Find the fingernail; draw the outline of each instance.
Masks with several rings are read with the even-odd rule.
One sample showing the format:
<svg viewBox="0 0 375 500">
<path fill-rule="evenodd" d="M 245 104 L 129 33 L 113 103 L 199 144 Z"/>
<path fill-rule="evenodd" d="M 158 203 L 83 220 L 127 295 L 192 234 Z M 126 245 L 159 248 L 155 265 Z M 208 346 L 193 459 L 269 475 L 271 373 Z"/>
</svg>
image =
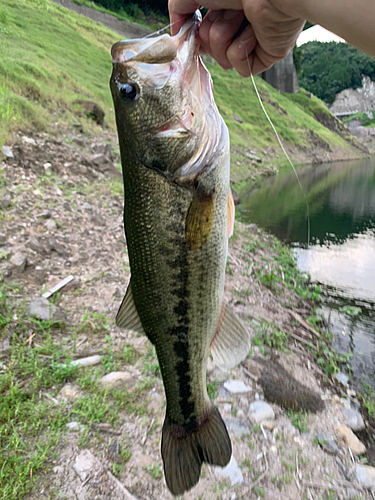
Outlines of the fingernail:
<svg viewBox="0 0 375 500">
<path fill-rule="evenodd" d="M 242 11 L 236 10 L 225 10 L 223 15 L 223 19 L 228 20 L 232 20 L 234 19 L 241 14 L 242 16 Z"/>
</svg>

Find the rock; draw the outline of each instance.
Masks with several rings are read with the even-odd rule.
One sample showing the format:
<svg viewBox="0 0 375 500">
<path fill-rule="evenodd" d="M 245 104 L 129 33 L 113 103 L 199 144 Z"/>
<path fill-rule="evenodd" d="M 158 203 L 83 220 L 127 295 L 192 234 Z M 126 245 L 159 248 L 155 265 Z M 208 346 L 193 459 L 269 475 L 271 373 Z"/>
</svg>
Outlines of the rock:
<svg viewBox="0 0 375 500">
<path fill-rule="evenodd" d="M 229 480 L 232 486 L 239 484 L 243 482 L 243 476 L 233 455 L 232 455 L 231 459 L 227 466 L 223 468 L 219 467 L 213 467 L 214 471 L 214 474 L 218 481 L 225 481 Z"/>
<path fill-rule="evenodd" d="M 13 266 L 13 271 L 15 274 L 19 274 L 23 273 L 26 267 L 27 263 L 27 257 L 21 253 L 17 253 L 10 258 L 10 262 Z"/>
<path fill-rule="evenodd" d="M 66 384 L 60 391 L 60 395 L 64 398 L 70 401 L 74 400 L 79 394 L 79 392 L 78 387 L 71 384 Z"/>
<path fill-rule="evenodd" d="M 243 124 L 241 123 L 243 123 L 243 119 L 239 116 L 233 113 L 233 119 L 239 123 Z"/>
<path fill-rule="evenodd" d="M 357 455 L 361 455 L 366 452 L 366 448 L 362 442 L 358 439 L 349 427 L 342 425 L 335 427 L 335 431 L 337 435 L 353 453 Z"/>
<path fill-rule="evenodd" d="M 229 432 L 234 435 L 240 438 L 241 436 L 246 435 L 250 435 L 251 433 L 250 427 L 244 422 L 242 420 L 236 419 L 224 419 L 225 423 Z"/>
<path fill-rule="evenodd" d="M 224 403 L 223 407 L 223 411 L 224 413 L 228 413 L 230 414 L 232 409 L 232 405 L 229 403 Z"/>
<path fill-rule="evenodd" d="M 35 139 L 25 136 L 22 136 L 22 142 L 26 144 L 35 145 L 36 145 L 36 143 Z"/>
<path fill-rule="evenodd" d="M 262 161 L 262 159 L 256 155 L 252 153 L 248 152 L 247 154 L 246 152 L 246 157 L 253 161 L 258 162 L 256 163 L 261 163 Z"/>
<path fill-rule="evenodd" d="M 269 404 L 263 401 L 255 401 L 250 404 L 249 409 L 249 418 L 252 423 L 257 424 L 262 423 L 266 421 L 273 421 L 275 418 L 274 410 L 272 408 Z"/>
<path fill-rule="evenodd" d="M 361 465 L 357 465 L 356 470 L 356 474 L 358 482 L 365 488 L 372 490 L 375 489 L 375 468 L 370 466 Z"/>
<path fill-rule="evenodd" d="M 243 394 L 252 391 L 251 387 L 247 386 L 243 381 L 230 379 L 224 383 L 224 388 L 231 394 Z"/>
<path fill-rule="evenodd" d="M 99 125 L 104 125 L 104 121 L 105 113 L 101 106 L 94 102 L 85 100 L 77 100 L 76 103 L 81 105 L 84 108 L 86 115 L 96 122 Z"/>
<path fill-rule="evenodd" d="M 341 372 L 339 372 L 334 375 L 337 380 L 342 384 L 345 386 L 348 386 L 349 379 L 348 376 Z"/>
<path fill-rule="evenodd" d="M 68 430 L 77 431 L 85 430 L 85 426 L 83 425 L 78 422 L 74 421 L 66 424 L 66 427 Z"/>
<path fill-rule="evenodd" d="M 83 450 L 76 458 L 73 468 L 82 481 L 85 481 L 91 473 L 93 469 L 101 469 L 101 464 L 89 450 Z"/>
<path fill-rule="evenodd" d="M 104 389 L 111 389 L 120 388 L 126 386 L 129 388 L 133 388 L 136 384 L 136 380 L 133 377 L 130 372 L 112 372 L 99 379 L 98 384 Z"/>
<path fill-rule="evenodd" d="M 95 154 L 90 158 L 91 162 L 91 165 L 97 170 L 98 170 L 103 173 L 112 175 L 119 178 L 123 176 L 122 175 L 120 171 L 116 169 L 116 168 L 106 155 L 102 154 Z"/>
<path fill-rule="evenodd" d="M 330 439 L 328 435 L 324 433 L 318 433 L 315 437 L 318 441 L 323 450 L 332 455 L 336 455 L 340 452 L 339 451 L 337 444 L 331 439 Z"/>
<path fill-rule="evenodd" d="M 37 238 L 33 237 L 31 237 L 26 244 L 26 246 L 27 246 L 36 252 L 40 254 L 46 254 L 47 252 L 43 245 L 41 244 Z"/>
<path fill-rule="evenodd" d="M 46 227 L 48 231 L 55 231 L 57 228 L 56 222 L 52 219 L 48 219 L 45 224 L 45 228 Z"/>
<path fill-rule="evenodd" d="M 70 365 L 82 367 L 91 366 L 101 363 L 101 356 L 99 355 L 95 355 L 88 357 L 79 359 L 71 362 Z"/>
<path fill-rule="evenodd" d="M 0 246 L 6 245 L 5 244 L 7 240 L 6 235 L 1 233 L 0 234 Z"/>
<path fill-rule="evenodd" d="M 268 430 L 271 431 L 273 430 L 275 426 L 275 422 L 271 420 L 266 420 L 268 421 L 264 421 L 262 424 L 263 427 Z"/>
<path fill-rule="evenodd" d="M 40 298 L 35 300 L 29 305 L 28 310 L 28 314 L 33 317 L 35 317 L 42 320 L 59 322 L 66 323 L 66 316 L 64 312 L 59 307 L 52 304 L 45 298 Z"/>
<path fill-rule="evenodd" d="M 14 158 L 14 155 L 11 147 L 9 146 L 4 145 L 2 148 L 3 153 L 6 158 Z"/>
<path fill-rule="evenodd" d="M 346 408 L 342 410 L 345 417 L 345 424 L 351 429 L 356 432 L 363 431 L 361 430 L 365 429 L 365 425 L 363 419 L 361 415 L 358 411 L 352 409 L 348 409 Z"/>
</svg>

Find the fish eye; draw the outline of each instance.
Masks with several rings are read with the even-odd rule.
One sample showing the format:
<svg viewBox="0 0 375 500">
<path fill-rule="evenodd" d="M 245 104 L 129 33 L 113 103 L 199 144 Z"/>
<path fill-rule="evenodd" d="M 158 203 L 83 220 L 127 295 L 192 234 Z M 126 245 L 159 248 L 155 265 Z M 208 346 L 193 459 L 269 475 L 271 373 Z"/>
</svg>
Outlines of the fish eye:
<svg viewBox="0 0 375 500">
<path fill-rule="evenodd" d="M 131 101 L 137 98 L 138 94 L 139 96 L 138 86 L 132 83 L 124 83 L 120 88 L 120 93 L 122 97 L 123 98 L 128 101 Z"/>
</svg>

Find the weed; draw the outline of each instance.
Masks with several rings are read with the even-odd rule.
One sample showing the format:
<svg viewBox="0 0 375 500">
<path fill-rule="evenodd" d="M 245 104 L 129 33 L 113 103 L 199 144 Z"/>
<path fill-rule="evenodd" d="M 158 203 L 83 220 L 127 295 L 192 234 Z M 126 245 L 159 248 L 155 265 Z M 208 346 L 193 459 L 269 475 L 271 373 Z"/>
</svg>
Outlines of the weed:
<svg viewBox="0 0 375 500">
<path fill-rule="evenodd" d="M 263 498 L 265 497 L 265 493 L 263 489 L 264 488 L 262 488 L 258 486 L 256 487 L 254 487 L 252 491 L 257 495 L 259 495 L 257 496 Z"/>
<path fill-rule="evenodd" d="M 365 393 L 361 394 L 363 405 L 367 410 L 370 416 L 374 419 L 375 419 L 375 393 L 372 389 L 368 384 L 364 384 Z"/>
<path fill-rule="evenodd" d="M 271 323 L 264 323 L 261 327 L 257 329 L 253 340 L 253 344 L 258 346 L 265 345 L 272 347 L 281 351 L 285 349 L 287 345 L 289 338 L 288 334 L 280 331 Z"/>
<path fill-rule="evenodd" d="M 160 466 L 156 464 L 154 464 L 150 466 L 146 466 L 146 469 L 150 476 L 155 479 L 160 479 L 162 476 L 162 472 Z"/>
<path fill-rule="evenodd" d="M 209 383 L 207 383 L 207 392 L 210 399 L 212 401 L 218 396 L 218 392 L 217 381 L 215 378 L 215 380 Z"/>
<path fill-rule="evenodd" d="M 308 413 L 303 411 L 299 412 L 296 412 L 292 410 L 288 410 L 287 413 L 288 417 L 291 419 L 292 425 L 304 433 L 308 432 L 307 422 L 308 420 Z"/>
<path fill-rule="evenodd" d="M 123 470 L 123 466 L 121 464 L 113 463 L 111 465 L 111 471 L 114 476 L 117 477 L 121 474 Z"/>
</svg>

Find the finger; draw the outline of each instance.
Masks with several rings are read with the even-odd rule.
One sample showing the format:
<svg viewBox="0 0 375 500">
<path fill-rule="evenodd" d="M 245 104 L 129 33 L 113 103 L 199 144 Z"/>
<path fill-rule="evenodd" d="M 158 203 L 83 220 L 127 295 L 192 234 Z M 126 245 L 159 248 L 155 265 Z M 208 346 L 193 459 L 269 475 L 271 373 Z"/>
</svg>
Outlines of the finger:
<svg viewBox="0 0 375 500">
<path fill-rule="evenodd" d="M 226 52 L 226 56 L 231 66 L 235 68 L 241 76 L 246 77 L 250 76 L 250 69 L 252 66 L 248 64 L 252 60 L 250 57 L 257 44 L 257 40 L 252 27 L 249 23 L 237 38 L 231 43 Z"/>
<path fill-rule="evenodd" d="M 171 25 L 171 34 L 175 35 L 183 25 L 189 16 L 189 15 L 193 13 L 198 9 L 200 4 L 193 0 L 169 0 L 168 5 L 169 12 Z"/>
<path fill-rule="evenodd" d="M 243 11 L 241 11 L 230 9 L 221 12 L 220 16 L 216 18 L 211 27 L 209 33 L 210 47 L 213 56 L 224 69 L 229 69 L 233 67 L 226 55 L 228 49 L 239 30 L 245 18 Z"/>
<path fill-rule="evenodd" d="M 218 10 L 209 10 L 203 19 L 203 20 L 199 29 L 199 36 L 201 47 L 204 51 L 213 57 L 213 56 L 210 44 L 210 30 L 212 25 L 219 16 L 221 15 L 222 11 Z"/>
</svg>

